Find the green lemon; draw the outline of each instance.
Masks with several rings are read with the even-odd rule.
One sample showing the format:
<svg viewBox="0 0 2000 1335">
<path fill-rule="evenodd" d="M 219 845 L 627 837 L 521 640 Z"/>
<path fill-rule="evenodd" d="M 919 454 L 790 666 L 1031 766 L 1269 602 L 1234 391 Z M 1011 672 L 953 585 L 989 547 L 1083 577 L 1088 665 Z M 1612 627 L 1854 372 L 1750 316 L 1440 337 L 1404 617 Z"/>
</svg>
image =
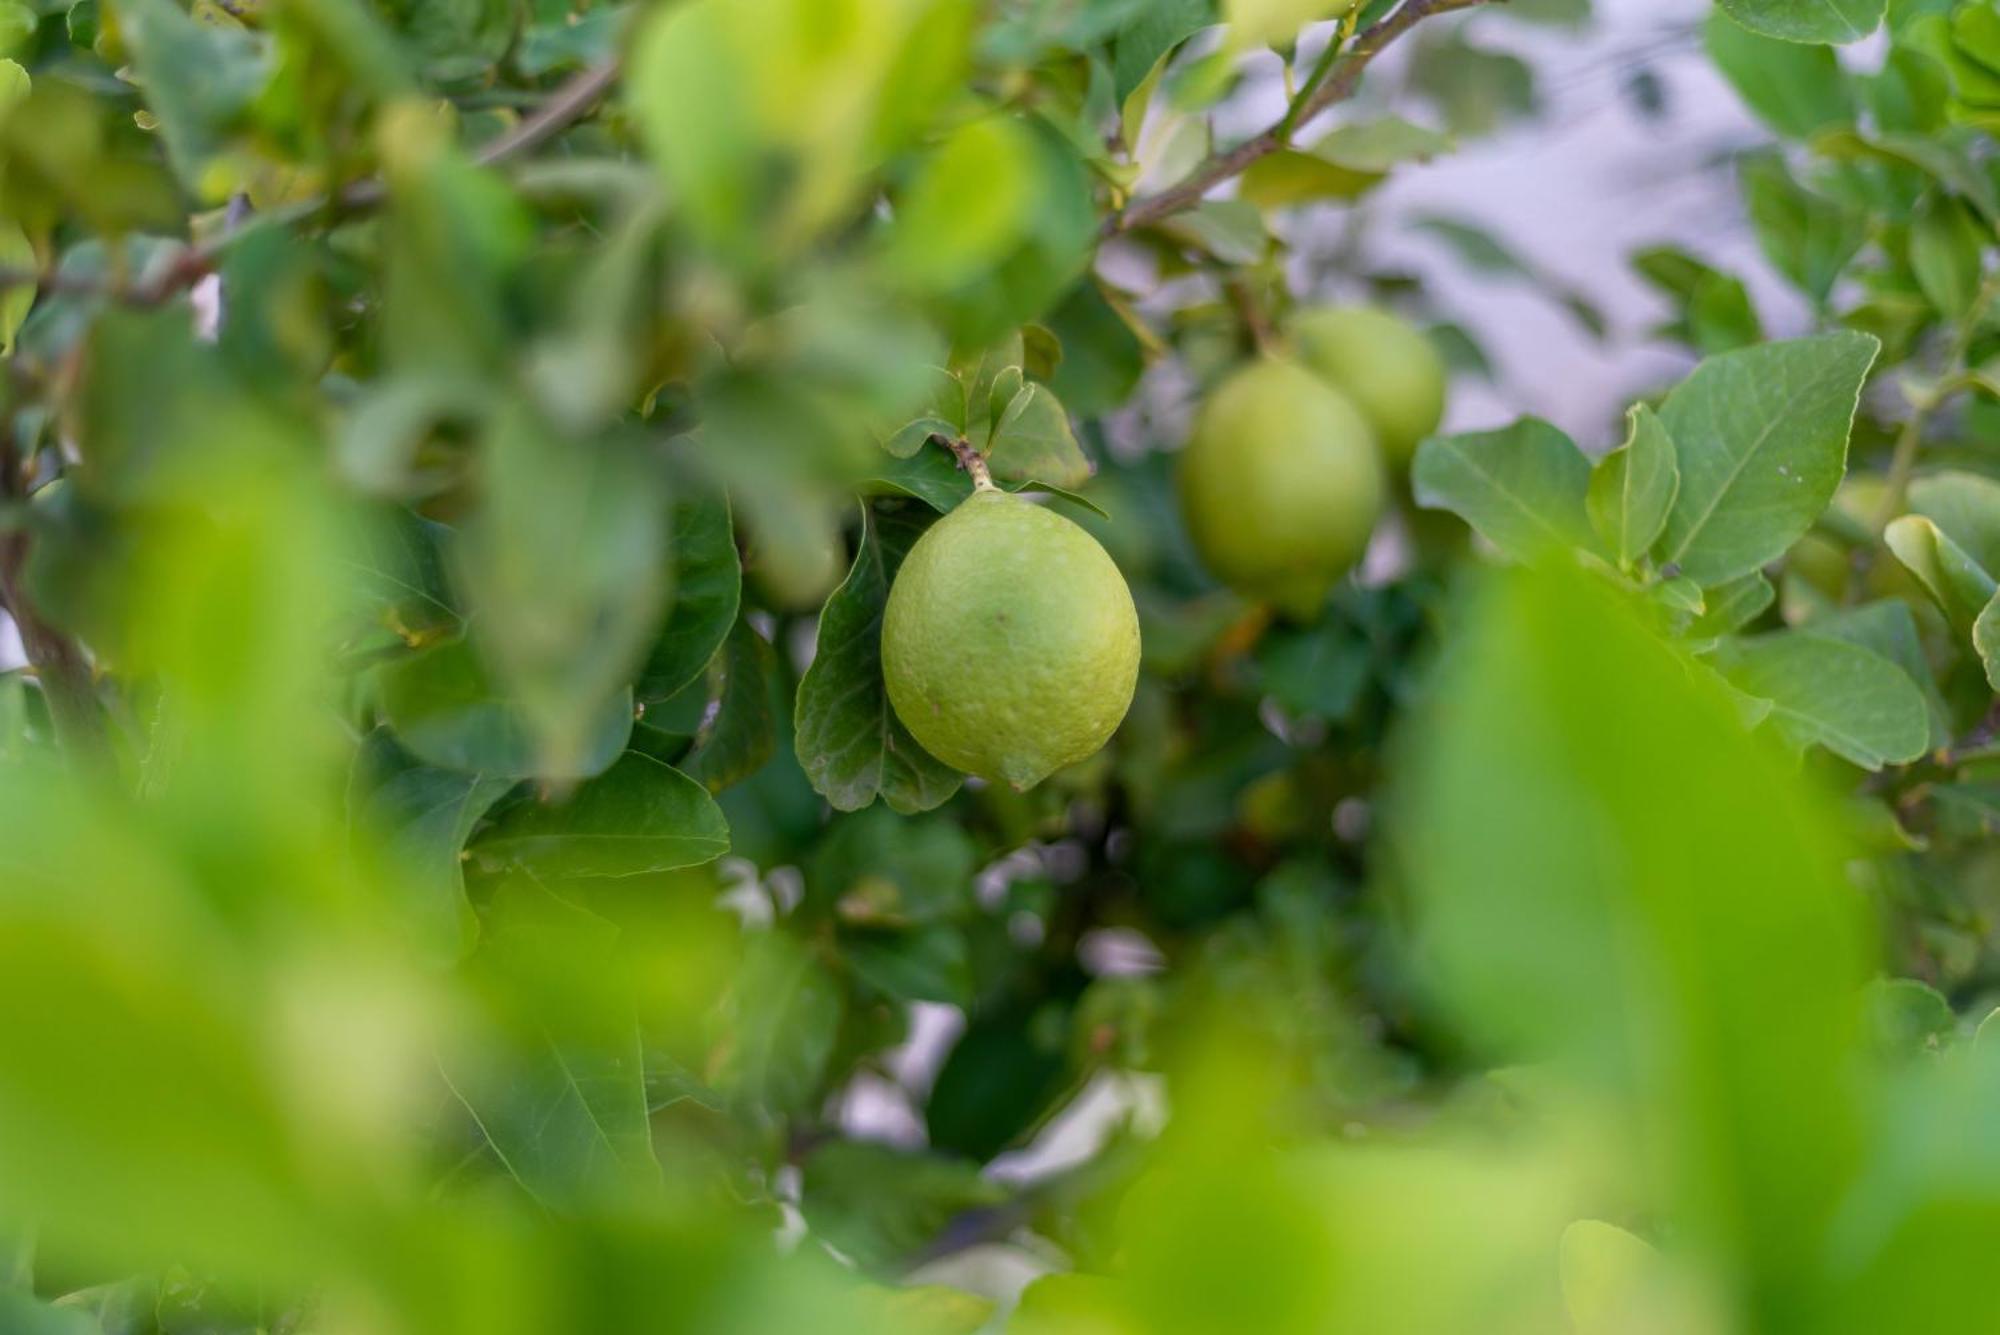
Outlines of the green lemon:
<svg viewBox="0 0 2000 1335">
<path fill-rule="evenodd" d="M 1102 546 L 1079 526 L 1043 507 L 1002 492 L 982 490 L 928 530 L 911 549 L 897 576 L 884 613 L 882 648 L 886 687 L 898 717 L 928 752 L 958 769 L 1023 790 L 1100 750 L 1124 717 L 1135 691 L 1140 652 L 1138 617 L 1125 579 Z"/>
<path fill-rule="evenodd" d="M 1301 618 L 1315 614 L 1332 586 L 1364 553 L 1385 505 L 1385 484 L 1378 448 L 1365 419 L 1341 394 L 1295 363 L 1265 357 L 1228 377 L 1203 405 L 1177 471 L 1182 510 L 1199 553 L 1213 575 L 1248 596 L 1267 599 Z"/>
<path fill-rule="evenodd" d="M 1373 428 L 1391 465 L 1398 468 L 1408 465 L 1419 443 L 1436 431 L 1443 417 L 1448 376 L 1441 354 L 1421 332 L 1399 317 L 1373 307 L 1313 309 L 1294 318 L 1289 331 L 1304 364 L 1350 398 Z"/>
</svg>

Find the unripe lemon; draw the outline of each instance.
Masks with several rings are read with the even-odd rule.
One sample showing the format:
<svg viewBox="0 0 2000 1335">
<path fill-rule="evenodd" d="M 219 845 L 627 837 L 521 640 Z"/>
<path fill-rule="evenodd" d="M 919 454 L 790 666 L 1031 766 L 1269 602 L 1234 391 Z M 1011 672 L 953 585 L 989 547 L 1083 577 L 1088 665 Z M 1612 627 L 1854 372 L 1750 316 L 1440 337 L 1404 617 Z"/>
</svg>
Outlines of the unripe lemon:
<svg viewBox="0 0 2000 1335">
<path fill-rule="evenodd" d="M 1179 463 L 1178 480 L 1183 513 L 1199 553 L 1212 573 L 1247 596 L 1267 599 L 1300 617 L 1314 614 L 1335 582 L 1363 556 L 1385 503 L 1385 483 L 1377 444 L 1363 416 L 1341 395 L 1296 363 L 1266 357 L 1230 375 L 1205 402 Z"/>
<path fill-rule="evenodd" d="M 882 648 L 886 687 L 898 717 L 928 752 L 956 768 L 1022 789 L 1099 751 L 1121 722 L 1134 695 L 1140 654 L 1139 618 L 1124 578 L 1105 550 L 1078 525 L 1038 505 L 1003 492 L 981 490 L 928 530 L 910 550 L 897 576 L 884 613 Z"/>
<path fill-rule="evenodd" d="M 1294 318 L 1289 329 L 1303 364 L 1348 396 L 1372 427 L 1392 467 L 1408 465 L 1419 443 L 1436 431 L 1443 417 L 1448 376 L 1441 354 L 1421 332 L 1397 316 L 1371 307 L 1313 309 Z"/>
</svg>

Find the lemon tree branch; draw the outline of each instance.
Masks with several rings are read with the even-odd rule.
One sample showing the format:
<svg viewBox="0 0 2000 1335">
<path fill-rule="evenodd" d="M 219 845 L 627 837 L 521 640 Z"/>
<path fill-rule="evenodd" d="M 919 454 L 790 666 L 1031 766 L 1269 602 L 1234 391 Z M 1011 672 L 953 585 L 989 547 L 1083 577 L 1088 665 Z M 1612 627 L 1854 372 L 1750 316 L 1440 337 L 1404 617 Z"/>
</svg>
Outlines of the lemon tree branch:
<svg viewBox="0 0 2000 1335">
<path fill-rule="evenodd" d="M 1321 66 L 1328 71 L 1323 79 L 1310 79 L 1281 119 L 1269 129 L 1224 152 L 1211 156 L 1178 185 L 1133 203 L 1124 212 L 1107 220 L 1102 231 L 1108 236 L 1155 223 L 1196 205 L 1211 189 L 1241 174 L 1256 162 L 1288 146 L 1293 131 L 1322 112 L 1353 97 L 1368 66 L 1392 44 L 1427 18 L 1497 3 L 1505 0 L 1407 0 L 1394 12 L 1362 31 L 1338 61 Z"/>
</svg>

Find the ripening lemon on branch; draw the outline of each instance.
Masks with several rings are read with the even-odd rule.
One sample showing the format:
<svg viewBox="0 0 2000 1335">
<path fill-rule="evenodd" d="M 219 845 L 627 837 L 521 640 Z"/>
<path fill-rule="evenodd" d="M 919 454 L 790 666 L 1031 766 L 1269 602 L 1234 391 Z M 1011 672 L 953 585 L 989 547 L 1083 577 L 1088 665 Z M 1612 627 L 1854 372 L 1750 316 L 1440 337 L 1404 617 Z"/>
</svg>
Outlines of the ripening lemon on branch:
<svg viewBox="0 0 2000 1335">
<path fill-rule="evenodd" d="M 1374 430 L 1390 468 L 1400 471 L 1408 466 L 1419 444 L 1437 430 L 1444 413 L 1448 376 L 1442 356 L 1420 330 L 1393 314 L 1371 307 L 1314 308 L 1293 318 L 1288 332 L 1302 363 L 1348 397 Z"/>
<path fill-rule="evenodd" d="M 1177 474 L 1182 510 L 1196 548 L 1211 573 L 1246 596 L 1267 600 L 1302 619 L 1314 615 L 1333 586 L 1363 556 L 1385 504 L 1385 481 L 1377 443 L 1365 419 L 1347 398 L 1295 362 L 1265 357 L 1234 372 L 1205 400 L 1180 460 Z"/>
<path fill-rule="evenodd" d="M 1139 622 L 1130 592 L 1116 564 L 1094 538 L 1073 522 L 1039 505 L 998 490 L 982 489 L 925 532 L 906 556 L 889 595 L 883 621 L 882 654 L 887 692 L 898 717 L 922 746 L 939 760 L 975 775 L 1024 789 L 1100 750 L 1126 715 L 1135 690 L 1140 653 Z"/>
</svg>

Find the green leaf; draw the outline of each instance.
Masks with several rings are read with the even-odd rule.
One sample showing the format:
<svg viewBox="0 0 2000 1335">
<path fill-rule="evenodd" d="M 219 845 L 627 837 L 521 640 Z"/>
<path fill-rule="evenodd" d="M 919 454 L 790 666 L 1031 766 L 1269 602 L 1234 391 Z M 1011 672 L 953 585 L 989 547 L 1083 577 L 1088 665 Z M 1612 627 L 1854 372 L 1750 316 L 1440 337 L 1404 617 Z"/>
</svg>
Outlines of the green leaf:
<svg viewBox="0 0 2000 1335">
<path fill-rule="evenodd" d="M 1930 748 L 1948 747 L 1952 740 L 1952 724 L 1949 709 L 1924 650 L 1918 627 L 1909 604 L 1899 599 L 1886 599 L 1819 617 L 1801 627 L 1799 633 L 1842 639 L 1869 649 L 1901 667 L 1924 696 L 1931 721 Z"/>
<path fill-rule="evenodd" d="M 1283 149 L 1255 161 L 1239 178 L 1239 197 L 1260 209 L 1273 210 L 1325 200 L 1354 200 L 1365 194 L 1383 181 L 1381 173 L 1358 172 L 1301 150 Z"/>
<path fill-rule="evenodd" d="M 795 741 L 798 757 L 814 787 L 839 811 L 865 808 L 879 796 L 900 812 L 911 813 L 939 806 L 957 790 L 963 777 L 925 752 L 895 716 L 883 684 L 880 645 L 882 614 L 896 569 L 927 523 L 907 513 L 887 514 L 872 510 L 865 512 L 864 530 L 850 574 L 821 611 L 816 657 L 800 683 L 796 709 Z"/>
<path fill-rule="evenodd" d="M 1591 529 L 1585 506 L 1591 478 L 1590 462 L 1561 430 L 1538 419 L 1526 419 L 1500 431 L 1428 439 L 1418 449 L 1412 475 L 1417 503 L 1425 508 L 1450 510 L 1460 516 L 1504 555 L 1518 561 L 1531 561 L 1554 549 L 1591 546 Z"/>
<path fill-rule="evenodd" d="M 1882 345 L 1870 335 L 1841 333 L 1744 349 L 1707 360 L 1665 400 L 1660 417 L 1676 445 L 1682 483 L 1659 546 L 1658 559 L 1705 585 L 1721 584 L 1754 571 L 1786 551 L 1828 506 L 1844 473 L 1848 440 L 1863 383 Z"/>
<path fill-rule="evenodd" d="M 629 1046 L 621 1050 L 560 1046 L 551 1039 L 534 1056 L 509 1067 L 506 1080 L 481 1089 L 462 1074 L 451 1079 L 452 1089 L 472 1114 L 495 1154 L 522 1186 L 543 1203 L 554 1206 L 572 1202 L 595 1182 L 655 1171 L 646 1116 L 639 1036 L 634 1028 Z"/>
<path fill-rule="evenodd" d="M 1401 164 L 1423 162 L 1452 150 L 1455 141 L 1448 135 L 1419 125 L 1399 117 L 1387 116 L 1376 120 L 1344 125 L 1332 131 L 1307 150 L 1313 155 L 1335 165 L 1357 172 L 1385 174 Z"/>
<path fill-rule="evenodd" d="M 949 288 L 998 262 L 1018 246 L 1038 191 L 1036 145 L 1016 120 L 993 115 L 959 128 L 921 165 L 907 192 L 898 202 L 885 256 L 893 270 L 915 288 Z"/>
<path fill-rule="evenodd" d="M 1308 149 L 1280 151 L 1255 162 L 1243 175 L 1239 189 L 1241 197 L 1265 209 L 1324 199 L 1355 199 L 1382 182 L 1395 166 L 1429 160 L 1454 148 L 1452 137 L 1397 117 L 1387 118 L 1339 127 Z"/>
<path fill-rule="evenodd" d="M 441 768 L 511 778 L 582 778 L 608 769 L 624 748 L 633 723 L 633 702 L 629 692 L 620 692 L 597 707 L 584 732 L 584 741 L 566 772 L 544 772 L 545 756 L 522 706 L 495 683 L 468 642 L 456 641 L 384 667 L 381 678 L 381 707 L 398 740 L 420 759 Z"/>
<path fill-rule="evenodd" d="M 1480 137 L 1496 130 L 1507 120 L 1533 113 L 1538 103 L 1533 67 L 1509 52 L 1482 48 L 1469 41 L 1463 28 L 1450 28 L 1441 33 L 1427 31 L 1411 62 L 1409 77 L 1411 90 L 1433 102 L 1454 134 Z"/>
<path fill-rule="evenodd" d="M 1776 599 L 1776 589 L 1761 572 L 1754 572 L 1705 592 L 1705 611 L 1689 628 L 1688 634 L 1695 639 L 1712 638 L 1736 633 L 1766 611 Z"/>
<path fill-rule="evenodd" d="M 1853 1068 L 1867 907 L 1850 886 L 1840 825 L 1817 789 L 1743 729 L 1736 703 L 1649 630 L 1626 598 L 1585 572 L 1550 569 L 1493 576 L 1470 619 L 1457 624 L 1432 683 L 1391 834 L 1406 872 L 1426 973 L 1486 1050 L 1516 1061 L 1554 1061 L 1600 1088 L 1615 1106 L 1663 1119 L 1640 1137 L 1687 1238 L 1712 1238 L 1764 1274 L 1815 1274 L 1822 1247 L 1794 1230 L 1827 1228 L 1852 1205 L 1846 1182 L 1873 1114 L 1860 1108 Z M 1782 1014 L 1784 1025 L 1744 1024 L 1744 1016 Z"/>
<path fill-rule="evenodd" d="M 975 977 L 964 931 L 954 926 L 936 926 L 908 932 L 855 932 L 842 937 L 842 952 L 857 978 L 883 996 L 898 1002 L 925 1001 L 960 1006 L 971 1004 Z"/>
<path fill-rule="evenodd" d="M 985 1161 L 1018 1141 L 1046 1116 L 1068 1085 L 1068 1061 L 1059 1043 L 1052 1043 L 1034 1025 L 1032 1008 L 1011 1007 L 976 1016 L 951 1050 L 932 1087 L 925 1109 L 926 1129 L 931 1148 Z"/>
<path fill-rule="evenodd" d="M 1328 616 L 1308 627 L 1277 626 L 1259 640 L 1256 657 L 1257 684 L 1285 709 L 1298 717 L 1343 720 L 1351 718 L 1372 676 L 1377 650 L 1372 627 L 1355 624 L 1345 618 Z"/>
<path fill-rule="evenodd" d="M 1882 22 L 1888 0 L 1718 0 L 1722 10 L 1747 29 L 1782 41 L 1818 44 L 1845 44 L 1860 40 L 1874 31 Z"/>
<path fill-rule="evenodd" d="M 816 1103 L 841 1025 L 843 1005 L 841 987 L 812 953 L 781 932 L 771 931 L 752 937 L 724 1007 L 722 1060 L 716 1076 L 716 1086 L 742 1105 L 782 1114 L 805 1112 Z"/>
<path fill-rule="evenodd" d="M 949 512 L 973 494 L 974 484 L 946 450 L 934 448 L 877 470 L 874 476 L 863 481 L 864 492 L 904 496 L 921 501 L 941 515 Z M 1050 495 L 1101 518 L 1111 517 L 1101 507 L 1080 493 L 1031 478 L 999 482 L 1001 489 L 1014 493 L 1040 493 Z"/>
<path fill-rule="evenodd" d="M 570 796 L 555 802 L 529 802 L 508 808 L 474 844 L 475 852 L 512 863 L 544 878 L 633 876 L 704 864 L 722 856 L 729 848 L 728 824 L 706 788 L 684 773 L 641 752 L 629 751 L 605 773 L 580 785 Z"/>
<path fill-rule="evenodd" d="M 564 437 L 527 409 L 518 407 L 501 415 L 484 442 L 477 508 L 463 526 L 453 553 L 458 586 L 466 591 L 473 636 L 495 676 L 506 685 L 532 730 L 549 775 L 583 772 L 607 701 L 622 699 L 657 627 L 668 588 L 662 554 L 666 547 L 668 502 L 658 465 L 632 440 L 589 441 Z"/>
<path fill-rule="evenodd" d="M 1675 301 L 1680 310 L 1679 318 L 1664 331 L 1708 356 L 1762 342 L 1763 329 L 1746 287 L 1739 278 L 1713 268 L 1688 253 L 1668 247 L 1654 247 L 1634 255 L 1633 266 L 1642 277 Z"/>
<path fill-rule="evenodd" d="M 659 1167 L 652 1146 L 642 1044 L 631 997 L 619 980 L 619 934 L 612 925 L 527 882 L 512 881 L 502 885 L 489 912 L 487 943 L 474 962 L 505 1043 L 492 1050 L 453 1048 L 442 1054 L 445 1079 L 508 1171 L 541 1203 L 555 1208 L 574 1207 L 604 1192 L 657 1182 Z"/>
<path fill-rule="evenodd" d="M 1825 636 L 1788 632 L 1753 638 L 1733 646 L 1725 660 L 1730 680 L 1743 692 L 1772 702 L 1772 720 L 1797 746 L 1820 745 L 1867 770 L 1913 761 L 1927 750 L 1932 729 L 1927 704 L 1915 682 L 1896 663 L 1854 642 Z"/>
<path fill-rule="evenodd" d="M 1956 470 L 1943 470 L 1916 478 L 1909 487 L 1908 498 L 1911 511 L 1930 520 L 1985 571 L 2000 571 L 2000 482 L 1985 475 Z"/>
<path fill-rule="evenodd" d="M 1652 545 L 1664 527 L 1680 483 L 1673 442 L 1654 410 L 1642 403 L 1629 410 L 1627 444 L 1600 460 L 1591 477 L 1587 499 L 1591 522 L 1621 568 L 1630 568 Z"/>
<path fill-rule="evenodd" d="M 154 864 L 115 827 L 77 818 L 83 802 L 41 801 L 19 789 L 35 772 L 16 768 L 0 840 L 8 850 L 7 901 L 0 913 L 0 1005 L 13 1016 L 39 1015 L 37 1022 L 0 1025 L 0 1125 L 0 1167 L 7 1181 L 10 1219 L 32 1219 L 50 1255 L 117 1254 L 130 1266 L 184 1264 L 263 1281 L 311 1285 L 342 1250 L 334 1218 L 362 1202 L 344 1193 L 369 1171 L 346 1154 L 337 1134 L 307 1146 L 286 1080 L 300 1073 L 275 1066 L 272 1002 L 294 992 L 250 987 L 243 958 L 215 952 L 213 937 L 185 931 L 187 905 L 154 897 L 117 904 L 133 890 L 168 891 L 185 872 Z M 63 849 L 50 863 L 52 877 L 20 876 L 19 860 L 58 828 L 118 850 L 110 862 Z M 148 1090 L 144 1101 L 107 1092 L 113 1071 L 120 1090 Z M 53 772 L 40 778 L 44 788 L 61 785 Z"/>
<path fill-rule="evenodd" d="M 1921 204 L 1909 227 L 1909 265 L 1921 289 L 1934 308 L 1947 320 L 1959 320 L 1971 310 L 1981 286 L 1985 248 L 1993 233 L 1962 203 L 1952 197 L 1933 194 Z"/>
<path fill-rule="evenodd" d="M 1821 130 L 1853 123 L 1854 107 L 1837 57 L 1829 48 L 1772 39 L 1757 34 L 1716 11 L 1704 26 L 1705 45 L 1718 69 L 1756 115 L 1780 135 L 1802 140 Z"/>
<path fill-rule="evenodd" d="M 984 1179 L 975 1163 L 864 1142 L 837 1140 L 817 1150 L 803 1165 L 800 1205 L 808 1228 L 867 1271 L 913 1260 L 958 1215 L 972 1208 L 995 1204 L 1006 1197 L 1004 1187 Z"/>
<path fill-rule="evenodd" d="M 454 604 L 446 572 L 445 550 L 453 535 L 445 526 L 422 518 L 400 505 L 363 508 L 356 516 L 355 539 L 345 553 L 358 600 L 369 613 L 371 637 L 398 648 L 427 645 L 463 634 L 464 620 Z"/>
<path fill-rule="evenodd" d="M 1973 206 L 1989 225 L 2000 226 L 2000 190 L 1955 140 L 1941 136 L 1901 133 L 1879 133 L 1870 138 L 1850 130 L 1834 130 L 1817 135 L 1811 145 L 1815 152 L 1834 160 L 1880 161 L 1911 168 L 1925 174 Z"/>
<path fill-rule="evenodd" d="M 1973 624 L 1972 636 L 1974 646 L 1981 659 L 1988 682 L 1996 692 L 2000 692 L 2000 593 L 1996 595 L 1980 613 Z"/>
<path fill-rule="evenodd" d="M 364 738 L 352 765 L 347 794 L 349 820 L 359 833 L 382 839 L 385 854 L 421 898 L 409 907 L 420 932 L 446 958 L 454 957 L 470 944 L 472 920 L 466 900 L 460 855 L 473 828 L 514 785 L 516 781 L 424 765 L 399 747 L 388 730 L 379 728 Z"/>
<path fill-rule="evenodd" d="M 729 502 L 718 489 L 688 480 L 676 488 L 672 514 L 672 597 L 665 622 L 646 657 L 634 687 L 635 697 L 645 705 L 671 698 L 700 676 L 729 634 L 737 618 L 741 597 L 741 565 L 735 539 Z"/>
<path fill-rule="evenodd" d="M 241 27 L 200 23 L 169 0 L 118 0 L 119 32 L 132 57 L 148 107 L 157 117 L 171 162 L 184 185 L 201 197 L 214 202 L 228 193 L 207 175 L 211 159 L 220 151 L 229 128 L 259 94 L 271 73 L 270 45 Z"/>
<path fill-rule="evenodd" d="M 1220 21 L 1215 0 L 1152 0 L 1118 36 L 1114 44 L 1115 93 L 1121 103 L 1146 80 L 1160 62 L 1191 35 Z"/>
<path fill-rule="evenodd" d="M 815 907 L 837 917 L 843 925 L 867 928 L 899 928 L 936 924 L 964 918 L 975 910 L 974 880 L 979 851 L 964 829 L 941 814 L 913 819 L 876 807 L 836 821 L 807 864 L 807 893 Z"/>
<path fill-rule="evenodd" d="M 1904 1059 L 1938 1051 L 1957 1028 L 1957 1018 L 1945 996 L 1916 979 L 1880 979 L 1871 981 L 1866 990 L 1867 1020 L 1873 1045 L 1879 1054 Z"/>
<path fill-rule="evenodd" d="M 1014 394 L 996 423 L 986 454 L 994 476 L 1012 481 L 1043 480 L 1067 489 L 1088 482 L 1092 469 L 1075 436 L 1066 410 L 1049 388 L 1029 383 Z"/>
<path fill-rule="evenodd" d="M 0 291 L 0 356 L 12 355 L 15 337 L 35 303 L 36 293 L 32 284 L 18 284 Z M 31 243 L 19 225 L 12 222 L 0 221 L 0 268 L 32 272 L 38 265 L 38 259 Z"/>
<path fill-rule="evenodd" d="M 777 722 L 772 708 L 771 685 L 779 671 L 774 648 L 746 619 L 740 619 L 709 669 L 715 687 L 710 709 L 681 768 L 715 793 L 758 772 L 771 757 L 776 747 Z"/>
<path fill-rule="evenodd" d="M 614 4 L 590 8 L 580 14 L 565 10 L 558 20 L 530 25 L 524 32 L 511 62 L 525 74 L 539 76 L 563 70 L 593 66 L 614 57 L 625 37 L 636 5 Z"/>
<path fill-rule="evenodd" d="M 1239 266 L 1251 265 L 1262 259 L 1270 247 L 1271 241 L 1258 208 L 1246 195 L 1246 199 L 1205 201 L 1192 208 L 1175 214 L 1156 225 L 1155 230 L 1183 244 L 1204 252 L 1224 264 Z"/>
<path fill-rule="evenodd" d="M 1230 41 L 1235 49 L 1249 49 L 1266 45 L 1290 45 L 1306 25 L 1323 18 L 1338 16 L 1354 8 L 1359 0 L 1222 0 L 1223 19 L 1230 25 Z"/>
<path fill-rule="evenodd" d="M 1826 303 L 1845 269 L 1868 238 L 1868 220 L 1858 212 L 1806 189 L 1793 178 L 1780 155 L 1768 153 L 1745 156 L 1740 165 L 1739 178 L 1753 225 L 1765 254 L 1776 268 L 1818 306 Z"/>
<path fill-rule="evenodd" d="M 1102 283 L 1091 281 L 1079 284 L 1066 301 L 1049 317 L 1049 325 L 1062 344 L 1065 356 L 1048 382 L 1069 409 L 1084 419 L 1103 415 L 1126 402 L 1146 368 L 1146 349 L 1132 323 L 1134 317 L 1113 302 L 1118 299 Z"/>
<path fill-rule="evenodd" d="M 103 1335 L 103 1328 L 83 1311 L 41 1303 L 31 1293 L 0 1291 L 0 1329 L 12 1335 Z"/>
<path fill-rule="evenodd" d="M 1995 578 L 1930 519 L 1920 515 L 1905 515 L 1889 523 L 1884 534 L 1884 542 L 1901 563 L 1913 573 L 1942 608 L 1953 627 L 1963 631 L 1972 625 L 1995 594 Z"/>
<path fill-rule="evenodd" d="M 404 48 L 419 56 L 422 72 L 430 79 L 445 82 L 472 80 L 488 74 L 513 42 L 521 7 L 512 0 L 383 0 L 387 20 L 393 23 Z"/>
</svg>

